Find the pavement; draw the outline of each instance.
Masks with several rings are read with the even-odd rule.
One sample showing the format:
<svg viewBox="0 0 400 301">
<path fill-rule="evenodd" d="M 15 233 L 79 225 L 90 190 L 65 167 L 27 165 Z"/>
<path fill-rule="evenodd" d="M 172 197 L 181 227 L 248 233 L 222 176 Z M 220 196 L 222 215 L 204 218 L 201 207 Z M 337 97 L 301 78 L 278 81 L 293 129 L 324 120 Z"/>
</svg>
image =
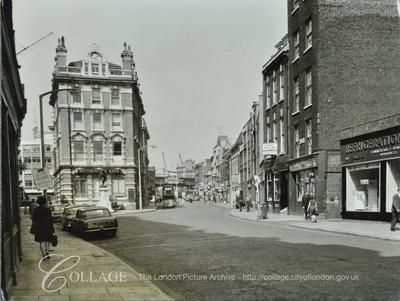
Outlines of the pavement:
<svg viewBox="0 0 400 301">
<path fill-rule="evenodd" d="M 291 227 L 328 232 L 351 235 L 385 240 L 400 241 L 400 230 L 399 226 L 395 232 L 390 231 L 390 222 L 375 221 L 357 220 L 331 219 L 319 218 L 316 224 L 308 220 L 306 221 L 303 216 L 295 215 L 290 215 L 283 213 L 268 213 L 268 219 L 259 219 L 257 210 L 252 209 L 248 213 L 245 208 L 241 213 L 238 209 L 232 209 L 230 215 L 236 218 L 257 222 L 269 223 L 270 222 L 286 222 Z"/>
<path fill-rule="evenodd" d="M 30 218 L 21 211 L 21 222 L 23 258 L 17 276 L 17 285 L 9 289 L 9 301 L 49 301 L 108 300 L 174 300 L 151 282 L 145 279 L 133 268 L 114 255 L 80 238 L 56 228 L 59 244 L 51 254 L 53 255 L 49 260 L 40 262 L 41 256 L 38 242 L 34 242 L 34 237 L 29 232 L 31 222 Z M 46 290 L 54 290 L 54 292 L 47 292 Z M 114 238 L 106 238 L 110 241 Z"/>
</svg>

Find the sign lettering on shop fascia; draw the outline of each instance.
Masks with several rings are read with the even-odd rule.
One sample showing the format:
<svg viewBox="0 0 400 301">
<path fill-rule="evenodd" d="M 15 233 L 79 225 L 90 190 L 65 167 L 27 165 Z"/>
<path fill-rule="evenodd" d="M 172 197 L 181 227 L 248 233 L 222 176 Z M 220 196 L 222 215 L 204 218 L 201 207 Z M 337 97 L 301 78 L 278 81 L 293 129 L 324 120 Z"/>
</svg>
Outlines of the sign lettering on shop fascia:
<svg viewBox="0 0 400 301">
<path fill-rule="evenodd" d="M 342 163 L 346 163 L 357 162 L 380 159 L 399 156 L 400 154 L 400 128 L 395 127 L 384 132 L 376 133 L 371 133 L 368 138 L 362 139 L 362 137 L 357 141 L 345 144 L 342 143 L 341 149 L 342 157 Z"/>
<path fill-rule="evenodd" d="M 263 143 L 263 155 L 277 155 L 277 151 L 278 147 L 277 148 L 277 143 Z"/>
<path fill-rule="evenodd" d="M 350 154 L 356 152 L 361 152 L 372 151 L 378 149 L 396 146 L 400 146 L 400 133 L 396 133 L 398 134 L 394 134 L 383 136 L 384 137 L 373 138 L 365 140 L 352 143 L 345 146 L 345 154 Z"/>
</svg>

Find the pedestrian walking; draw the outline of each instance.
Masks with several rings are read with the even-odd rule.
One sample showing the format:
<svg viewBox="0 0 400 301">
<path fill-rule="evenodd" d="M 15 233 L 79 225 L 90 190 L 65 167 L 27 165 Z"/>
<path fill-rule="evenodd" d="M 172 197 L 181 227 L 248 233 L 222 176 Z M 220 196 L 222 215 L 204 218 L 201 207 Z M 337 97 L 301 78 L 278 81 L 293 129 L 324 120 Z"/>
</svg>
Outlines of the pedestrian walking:
<svg viewBox="0 0 400 301">
<path fill-rule="evenodd" d="M 37 199 L 38 207 L 34 209 L 32 219 L 32 226 L 33 230 L 30 232 L 33 232 L 35 241 L 39 243 L 42 256 L 45 260 L 49 259 L 49 244 L 53 239 L 55 235 L 54 226 L 52 221 L 52 217 L 51 210 L 46 206 L 47 202 L 46 198 L 43 196 L 39 196 Z"/>
<path fill-rule="evenodd" d="M 249 194 L 246 198 L 246 204 L 247 212 L 251 211 L 250 210 L 251 202 Z"/>
<path fill-rule="evenodd" d="M 309 199 L 309 203 L 307 208 L 308 213 L 308 217 L 312 219 L 310 220 L 314 223 L 316 223 L 317 222 L 318 208 L 316 199 L 314 197 L 310 196 Z"/>
<path fill-rule="evenodd" d="M 395 231 L 396 229 L 396 224 L 399 220 L 400 206 L 400 187 L 399 187 L 393 197 L 392 202 L 392 210 L 391 208 L 392 214 L 391 227 L 391 231 Z"/>
<path fill-rule="evenodd" d="M 308 193 L 305 193 L 302 198 L 302 205 L 304 209 L 304 214 L 306 221 L 309 218 L 308 213 L 308 208 L 310 200 L 310 197 Z"/>
</svg>

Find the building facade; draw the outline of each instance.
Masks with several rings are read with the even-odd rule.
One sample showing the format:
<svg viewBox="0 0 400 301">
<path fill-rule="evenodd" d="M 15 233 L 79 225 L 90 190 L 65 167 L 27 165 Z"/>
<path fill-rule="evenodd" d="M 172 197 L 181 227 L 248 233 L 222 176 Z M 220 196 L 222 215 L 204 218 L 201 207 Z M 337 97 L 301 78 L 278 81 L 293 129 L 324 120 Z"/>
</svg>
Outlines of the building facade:
<svg viewBox="0 0 400 301">
<path fill-rule="evenodd" d="M 29 140 L 22 140 L 20 148 L 21 152 L 20 152 L 23 165 L 23 169 L 21 171 L 21 184 L 27 197 L 31 201 L 36 200 L 37 196 L 42 195 L 42 190 L 39 190 L 35 182 L 35 174 L 37 170 L 41 168 L 41 140 L 40 135 L 38 132 L 38 128 L 35 126 L 33 129 L 33 139 Z M 45 156 L 46 165 L 49 169 L 49 173 L 54 174 L 53 154 L 53 134 L 45 132 L 44 136 Z M 53 183 L 47 190 L 47 195 L 52 199 L 54 198 L 53 191 Z"/>
<path fill-rule="evenodd" d="M 400 110 L 397 98 L 397 83 L 394 79 L 399 77 L 400 71 L 399 57 L 394 49 L 399 49 L 399 19 L 396 0 L 375 1 L 361 0 L 309 0 L 305 1 L 288 0 L 289 80 L 290 85 L 289 102 L 290 125 L 289 136 L 289 212 L 301 214 L 302 210 L 301 200 L 305 192 L 316 196 L 320 210 L 330 217 L 338 217 L 342 207 L 342 173 L 340 165 L 340 134 L 342 129 L 392 115 Z"/>
<path fill-rule="evenodd" d="M 130 207 L 138 208 L 138 160 L 141 160 L 142 184 L 142 195 L 146 200 L 146 178 L 144 174 L 148 167 L 147 152 L 147 140 L 149 136 L 143 118 L 144 110 L 132 52 L 125 42 L 121 55 L 122 65 L 115 64 L 107 61 L 100 52 L 98 46 L 94 44 L 86 57 L 81 60 L 67 64 L 67 49 L 63 36 L 59 41 L 56 51 L 56 63 L 53 75 L 52 95 L 49 102 L 54 108 L 55 196 L 57 200 L 64 198 L 71 203 L 95 203 L 99 201 L 100 193 L 100 186 L 106 185 L 111 199 Z M 60 91 L 60 89 L 74 89 L 71 91 Z"/>
<path fill-rule="evenodd" d="M 19 74 L 19 65 L 16 57 L 13 21 L 12 0 L 3 0 L 0 5 L 1 53 L 2 57 L 0 71 L 2 92 L 1 97 L 0 109 L 1 137 L 0 144 L 1 158 L 0 165 L 2 174 L 0 183 L 1 191 L 0 198 L 1 206 L 1 239 L 2 243 L 1 254 L 1 284 L 0 299 L 7 300 L 8 298 L 7 292 L 10 286 L 17 284 L 17 271 L 22 258 L 21 239 L 21 231 L 19 207 L 19 198 L 20 194 L 19 179 L 19 147 L 22 122 L 25 116 L 27 105 Z"/>
<path fill-rule="evenodd" d="M 264 110 L 259 114 L 263 114 L 263 126 L 264 132 L 263 143 L 267 144 L 268 148 L 276 150 L 274 155 L 271 153 L 263 157 L 262 165 L 264 172 L 263 183 L 265 200 L 272 211 L 279 211 L 288 207 L 288 176 L 289 172 L 288 167 L 288 123 L 289 119 L 288 114 L 288 46 L 287 35 L 276 45 L 276 52 L 267 62 L 263 67 L 262 71 L 263 81 L 263 94 L 262 101 Z"/>
<path fill-rule="evenodd" d="M 342 208 L 343 217 L 347 218 L 390 221 L 391 217 L 392 200 L 397 191 L 400 186 L 400 114 L 396 115 L 347 128 L 342 130 L 341 151 L 342 181 L 342 193 L 343 197 Z"/>
</svg>

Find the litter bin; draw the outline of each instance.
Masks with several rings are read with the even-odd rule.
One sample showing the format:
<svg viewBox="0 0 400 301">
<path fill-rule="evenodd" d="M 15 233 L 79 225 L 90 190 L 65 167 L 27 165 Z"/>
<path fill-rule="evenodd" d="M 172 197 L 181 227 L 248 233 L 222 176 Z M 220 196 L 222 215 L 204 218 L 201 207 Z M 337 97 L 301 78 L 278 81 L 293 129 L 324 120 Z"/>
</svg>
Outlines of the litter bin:
<svg viewBox="0 0 400 301">
<path fill-rule="evenodd" d="M 268 218 L 268 207 L 267 203 L 263 202 L 265 203 L 261 204 L 261 218 L 264 219 Z"/>
</svg>

